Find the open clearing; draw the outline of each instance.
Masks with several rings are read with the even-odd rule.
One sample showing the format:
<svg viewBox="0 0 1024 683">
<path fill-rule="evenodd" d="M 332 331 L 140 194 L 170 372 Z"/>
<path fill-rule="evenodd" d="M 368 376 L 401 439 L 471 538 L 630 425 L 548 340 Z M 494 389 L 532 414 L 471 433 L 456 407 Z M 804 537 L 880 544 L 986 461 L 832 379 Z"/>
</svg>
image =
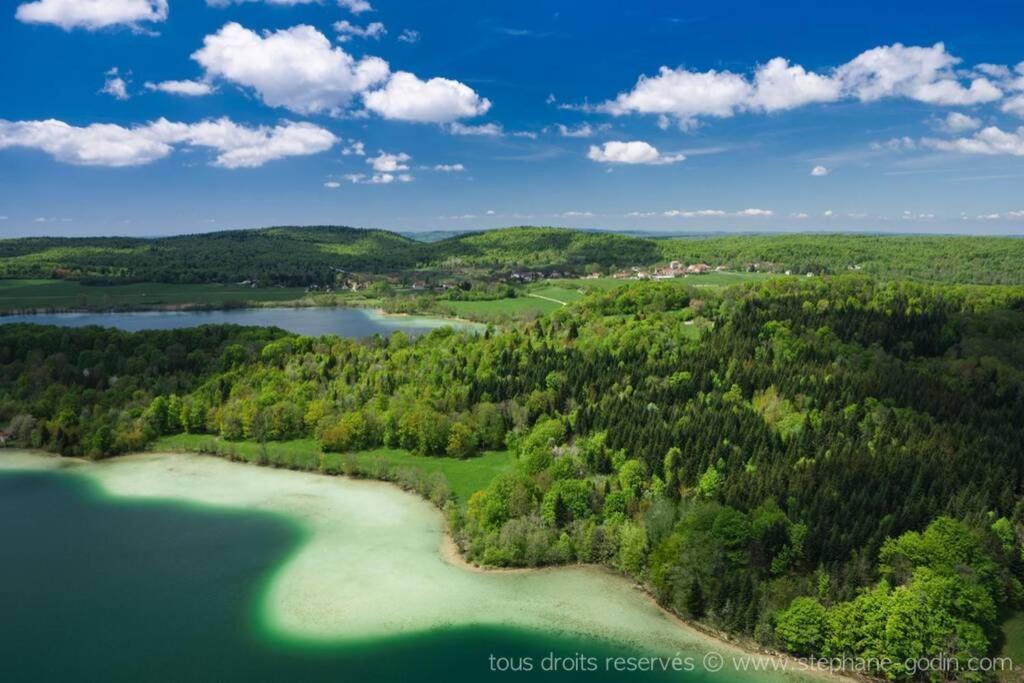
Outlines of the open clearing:
<svg viewBox="0 0 1024 683">
<path fill-rule="evenodd" d="M 637 282 L 630 279 L 600 278 L 595 279 L 579 278 L 549 280 L 526 289 L 518 297 L 492 300 L 470 301 L 447 301 L 443 304 L 456 316 L 480 320 L 497 319 L 518 319 L 544 315 L 582 299 L 588 294 L 597 291 L 608 291 Z M 694 275 L 662 281 L 680 286 L 705 287 L 723 287 L 736 284 L 767 279 L 773 275 L 765 273 L 714 272 L 702 275 Z"/>
<path fill-rule="evenodd" d="M 517 318 L 532 315 L 545 315 L 561 307 L 560 303 L 538 298 L 526 296 L 492 300 L 468 301 L 448 301 L 443 303 L 457 316 L 475 318 L 502 317 Z"/>
<path fill-rule="evenodd" d="M 478 456 L 463 460 L 453 458 L 420 456 L 398 449 L 381 448 L 352 454 L 362 470 L 371 468 L 375 462 L 393 468 L 409 467 L 418 469 L 427 474 L 438 472 L 444 474 L 453 492 L 464 502 L 473 493 L 486 487 L 494 477 L 510 468 L 513 460 L 508 451 L 487 451 Z M 265 454 L 269 463 L 295 469 L 318 470 L 321 466 L 330 471 L 343 471 L 346 455 L 337 453 L 324 453 L 314 438 L 265 443 Z M 264 452 L 262 444 L 250 441 L 234 442 L 224 440 L 217 436 L 201 434 L 181 434 L 161 438 L 152 445 L 151 450 L 195 452 L 218 450 L 223 453 L 233 452 L 242 460 L 256 462 Z"/>
<path fill-rule="evenodd" d="M 763 280 L 777 276 L 771 273 L 722 271 L 676 278 L 660 281 L 684 286 L 705 287 L 709 286 L 722 287 L 747 282 Z M 594 279 L 575 278 L 551 280 L 550 284 L 554 287 L 573 290 L 608 291 L 637 281 L 630 279 L 620 279 L 603 277 Z"/>
</svg>

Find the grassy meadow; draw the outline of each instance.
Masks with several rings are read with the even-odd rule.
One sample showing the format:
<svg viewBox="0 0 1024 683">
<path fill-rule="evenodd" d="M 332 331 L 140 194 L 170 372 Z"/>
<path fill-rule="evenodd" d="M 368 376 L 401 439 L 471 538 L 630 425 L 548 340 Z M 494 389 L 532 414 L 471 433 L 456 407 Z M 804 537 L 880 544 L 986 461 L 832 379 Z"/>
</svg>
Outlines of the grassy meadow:
<svg viewBox="0 0 1024 683">
<path fill-rule="evenodd" d="M 526 318 L 533 316 L 543 316 L 561 307 L 560 303 L 534 297 L 525 296 L 491 300 L 467 301 L 446 301 L 442 303 L 454 316 L 474 319 Z"/>
<path fill-rule="evenodd" d="M 375 478 L 388 478 L 377 475 L 386 471 L 407 468 L 418 470 L 427 476 L 437 472 L 444 475 L 452 491 L 464 502 L 475 492 L 484 488 L 495 476 L 511 467 L 513 457 L 506 451 L 489 451 L 475 457 L 463 460 L 447 457 L 418 456 L 400 449 L 382 448 L 348 454 L 324 453 L 315 439 L 302 439 L 261 444 L 249 441 L 229 442 L 217 436 L 200 434 L 179 434 L 161 438 L 152 445 L 153 451 L 180 452 L 218 452 L 222 454 L 233 454 L 239 459 L 249 462 L 258 462 L 262 459 L 273 465 L 302 470 L 319 470 L 335 473 L 347 472 L 352 465 L 356 465 L 355 473 L 368 473 Z"/>
</svg>

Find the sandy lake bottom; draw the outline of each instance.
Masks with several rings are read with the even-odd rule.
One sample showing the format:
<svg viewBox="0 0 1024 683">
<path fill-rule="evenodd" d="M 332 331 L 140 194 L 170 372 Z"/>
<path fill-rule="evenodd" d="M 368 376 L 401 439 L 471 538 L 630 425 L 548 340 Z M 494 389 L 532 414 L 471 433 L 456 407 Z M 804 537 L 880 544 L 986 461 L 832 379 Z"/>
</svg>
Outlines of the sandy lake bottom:
<svg viewBox="0 0 1024 683">
<path fill-rule="evenodd" d="M 444 535 L 442 517 L 431 504 L 388 484 L 247 466 L 205 456 L 141 454 L 95 463 L 65 460 L 28 452 L 10 450 L 0 453 L 0 476 L 23 473 L 87 482 L 102 502 L 116 506 L 160 505 L 190 509 L 189 514 L 255 515 L 285 524 L 290 533 L 289 541 L 276 544 L 275 561 L 251 567 L 256 575 L 217 578 L 254 586 L 249 594 L 236 596 L 249 601 L 250 629 L 279 647 L 293 646 L 328 653 L 335 647 L 351 652 L 365 646 L 378 651 L 381 642 L 436 633 L 459 633 L 463 648 L 468 633 L 523 632 L 565 644 L 593 648 L 595 652 L 625 651 L 645 656 L 679 655 L 700 662 L 710 650 L 731 658 L 742 651 L 678 624 L 623 578 L 595 568 L 576 567 L 517 572 L 478 572 L 447 562 L 440 551 Z M 177 560 L 198 570 L 205 556 L 213 563 L 225 534 L 203 524 L 205 532 L 160 536 L 180 553 Z M 781 674 L 721 672 L 714 680 L 782 680 Z M 692 673 L 673 672 L 669 679 L 698 680 L 710 675 L 699 667 Z M 475 665 L 485 664 L 478 651 L 487 643 L 472 643 Z M 201 539 L 199 557 L 192 541 Z M 119 534 L 118 528 L 107 528 L 105 534 Z M 658 678 L 647 672 L 642 680 Z"/>
</svg>

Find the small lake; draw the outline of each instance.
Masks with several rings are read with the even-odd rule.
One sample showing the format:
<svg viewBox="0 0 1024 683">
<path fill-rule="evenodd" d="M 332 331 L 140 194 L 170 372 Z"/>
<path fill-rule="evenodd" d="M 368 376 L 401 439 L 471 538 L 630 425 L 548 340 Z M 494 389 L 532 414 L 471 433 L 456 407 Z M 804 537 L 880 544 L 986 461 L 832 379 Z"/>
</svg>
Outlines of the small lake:
<svg viewBox="0 0 1024 683">
<path fill-rule="evenodd" d="M 739 651 L 672 622 L 620 576 L 580 567 L 509 573 L 471 571 L 445 562 L 440 554 L 443 518 L 429 503 L 389 485 L 249 466 L 201 456 L 137 455 L 89 464 L 0 448 L 0 649 L 5 681 L 216 681 L 220 683 L 263 681 L 377 682 L 518 680 L 707 683 L 799 683 L 806 679 L 768 672 L 742 673 L 727 665 L 715 674 L 704 666 L 710 652 L 729 658 Z M 689 670 L 626 672 L 608 668 L 609 657 L 687 657 Z M 595 669 L 578 669 L 580 655 L 596 661 Z M 558 662 L 558 670 L 545 670 L 544 659 Z M 518 672 L 495 670 L 513 662 Z"/>
<path fill-rule="evenodd" d="M 282 308 L 275 307 L 218 310 L 186 311 L 104 312 L 24 314 L 0 317 L 0 324 L 27 323 L 72 327 L 95 326 L 113 327 L 128 331 L 162 330 L 218 324 L 277 327 L 299 335 L 310 336 L 334 335 L 352 338 L 363 338 L 378 334 L 386 337 L 397 330 L 412 335 L 423 334 L 440 327 L 451 326 L 458 329 L 477 330 L 484 329 L 481 325 L 435 318 L 399 315 L 388 315 L 373 309 L 332 307 Z"/>
</svg>

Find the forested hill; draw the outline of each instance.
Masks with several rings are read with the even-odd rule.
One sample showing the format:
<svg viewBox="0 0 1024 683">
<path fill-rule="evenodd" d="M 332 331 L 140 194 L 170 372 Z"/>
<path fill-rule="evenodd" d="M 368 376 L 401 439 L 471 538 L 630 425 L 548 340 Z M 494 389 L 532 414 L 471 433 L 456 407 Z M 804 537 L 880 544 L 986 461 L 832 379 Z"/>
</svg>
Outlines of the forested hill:
<svg viewBox="0 0 1024 683">
<path fill-rule="evenodd" d="M 0 277 L 53 277 L 91 281 L 139 281 L 192 283 L 254 281 L 264 285 L 303 285 L 332 283 L 338 271 L 415 276 L 422 269 L 494 271 L 517 269 L 558 269 L 577 272 L 652 265 L 674 260 L 690 263 L 702 262 L 735 270 L 832 274 L 854 271 L 885 278 L 908 278 L 947 283 L 1024 284 L 1024 239 L 988 237 L 841 235 L 822 234 L 734 236 L 656 239 L 610 233 L 549 228 L 521 227 L 461 234 L 430 242 L 419 241 L 393 232 L 333 226 L 312 226 L 230 231 L 152 239 L 128 238 L 31 238 L 0 240 Z"/>
<path fill-rule="evenodd" d="M 414 268 L 419 260 L 419 243 L 392 232 L 332 226 L 297 228 L 279 227 L 256 230 L 237 230 L 151 239 L 131 238 L 35 238 L 0 240 L 0 277 L 56 277 L 90 280 L 192 283 L 258 281 L 265 284 L 302 285 L 333 282 L 337 270 L 384 272 Z"/>
<path fill-rule="evenodd" d="M 517 267 L 574 266 L 595 265 L 605 267 L 614 266 L 649 265 L 659 262 L 664 258 L 657 241 L 610 233 L 602 233 L 550 228 L 520 227 L 460 235 L 431 244 L 427 252 L 429 262 L 437 266 L 454 265 L 471 265 L 502 268 Z"/>
<path fill-rule="evenodd" d="M 1011 237 L 939 236 L 824 234 L 794 234 L 790 235 L 762 235 L 726 236 L 703 239 L 672 239 L 659 242 L 665 257 L 690 262 L 701 260 L 710 263 L 727 265 L 734 269 L 742 269 L 757 263 L 761 269 L 835 274 L 852 271 L 888 278 L 910 278 L 933 282 L 996 284 L 1024 284 L 1024 239 Z"/>
</svg>

